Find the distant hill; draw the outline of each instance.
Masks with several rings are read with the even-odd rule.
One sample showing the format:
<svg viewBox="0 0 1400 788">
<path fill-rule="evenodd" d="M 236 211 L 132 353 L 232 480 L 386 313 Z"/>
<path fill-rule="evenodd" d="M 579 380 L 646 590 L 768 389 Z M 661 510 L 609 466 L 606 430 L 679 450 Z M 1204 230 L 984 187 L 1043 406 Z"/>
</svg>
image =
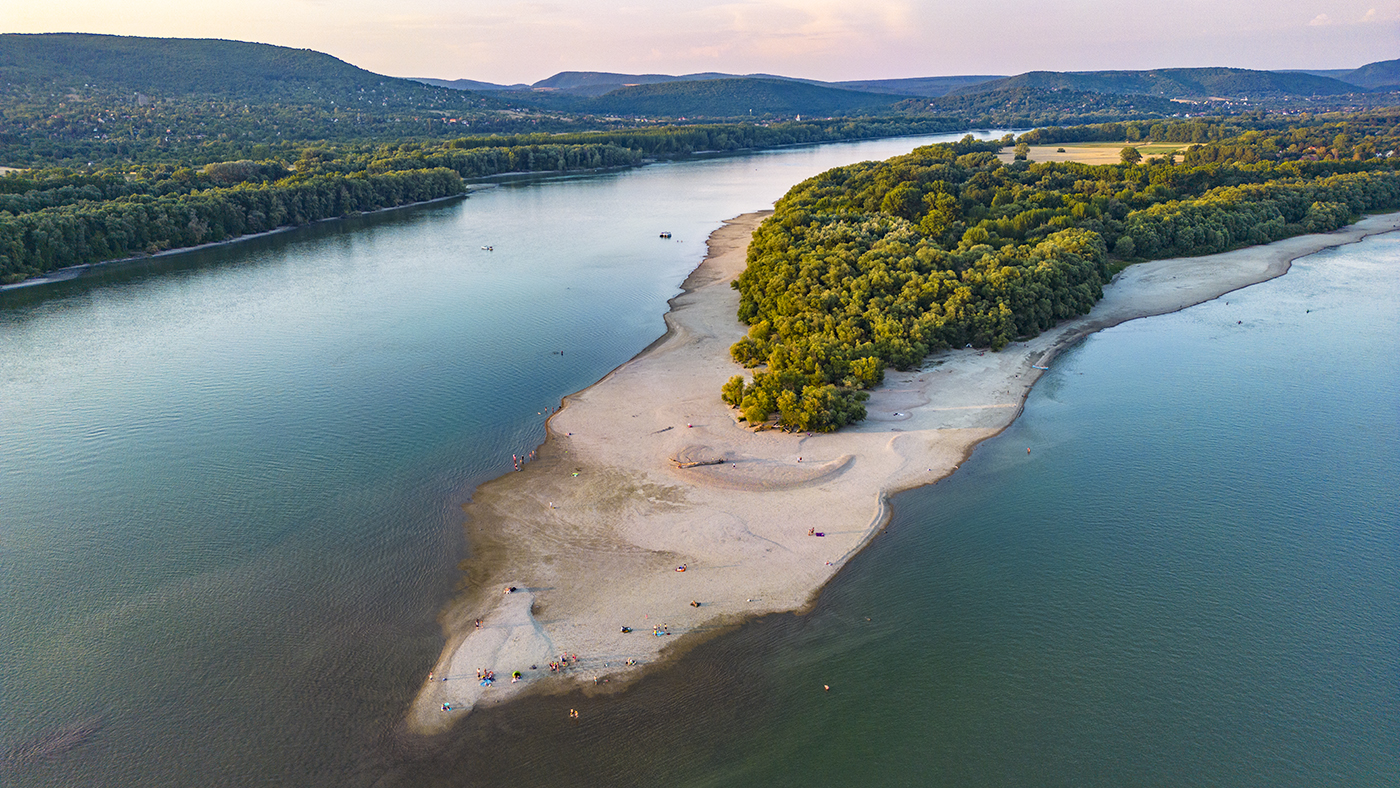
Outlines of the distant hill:
<svg viewBox="0 0 1400 788">
<path fill-rule="evenodd" d="M 171 39 L 64 33 L 60 34 L 0 34 L 0 83 L 13 87 L 134 94 L 138 92 L 156 97 L 214 96 L 242 101 L 294 101 L 302 103 L 358 102 L 368 106 L 366 95 L 374 95 L 373 105 L 424 106 L 461 103 L 472 95 L 372 73 L 320 52 L 254 43 L 214 39 Z"/>
<path fill-rule="evenodd" d="M 585 107 L 594 113 L 659 117 L 706 117 L 713 118 L 774 115 L 790 116 L 799 114 L 817 116 L 853 114 L 888 110 L 895 100 L 891 95 L 845 90 L 800 82 L 749 78 L 729 78 L 709 80 L 665 82 L 621 88 L 589 101 Z"/>
<path fill-rule="evenodd" d="M 1142 71 L 1055 72 L 1035 71 L 957 89 L 953 94 L 967 94 L 1014 88 L 1031 88 L 1047 90 L 1064 90 L 1108 94 L 1139 94 L 1168 98 L 1194 99 L 1210 97 L 1317 96 L 1343 95 L 1357 92 L 1357 86 L 1335 79 L 1302 72 L 1285 73 L 1224 68 L 1184 68 Z"/>
<path fill-rule="evenodd" d="M 1355 69 L 1347 69 L 1273 69 L 1274 73 L 1287 74 L 1299 73 L 1331 78 L 1338 79 L 1345 81 L 1345 75 L 1349 74 Z"/>
<path fill-rule="evenodd" d="M 1139 94 L 1113 94 L 1021 87 L 1010 87 L 997 90 L 955 94 L 933 98 L 910 98 L 895 105 L 896 111 L 954 116 L 970 119 L 982 119 L 998 125 L 1023 126 L 1084 123 L 1131 118 L 1164 117 L 1181 112 L 1181 106 L 1167 99 Z"/>
<path fill-rule="evenodd" d="M 735 77 L 736 75 L 716 73 L 708 73 L 677 76 L 658 74 L 625 74 L 606 72 L 587 72 L 565 71 L 534 83 L 532 88 L 567 92 L 575 95 L 592 96 L 602 95 L 626 86 L 654 84 L 681 81 L 700 81 Z"/>
<path fill-rule="evenodd" d="M 994 80 L 1003 79 L 1001 75 L 961 75 L 953 76 L 834 82 L 826 84 L 847 89 L 904 96 L 936 97 L 945 95 L 956 89 Z"/>
<path fill-rule="evenodd" d="M 507 85 L 466 79 L 446 80 L 432 78 L 412 77 L 411 80 L 434 86 L 457 90 L 476 91 L 501 91 L 505 92 L 527 90 L 531 89 L 530 85 L 522 83 Z"/>
<path fill-rule="evenodd" d="M 1381 61 L 1365 65 L 1338 78 L 1346 82 L 1371 89 L 1400 90 L 1400 59 Z"/>
<path fill-rule="evenodd" d="M 463 79 L 449 81 L 429 78 L 414 78 L 420 82 L 449 88 L 484 91 L 515 91 L 532 89 L 578 96 L 599 96 L 624 87 L 675 82 L 711 81 L 721 79 L 751 79 L 793 82 L 854 91 L 902 96 L 942 96 L 957 88 L 1004 77 L 997 75 L 969 75 L 832 82 L 759 73 L 742 75 L 714 72 L 696 73 L 676 76 L 660 74 L 625 74 L 609 72 L 589 72 L 565 71 L 529 85 L 520 84 L 508 86 Z"/>
</svg>

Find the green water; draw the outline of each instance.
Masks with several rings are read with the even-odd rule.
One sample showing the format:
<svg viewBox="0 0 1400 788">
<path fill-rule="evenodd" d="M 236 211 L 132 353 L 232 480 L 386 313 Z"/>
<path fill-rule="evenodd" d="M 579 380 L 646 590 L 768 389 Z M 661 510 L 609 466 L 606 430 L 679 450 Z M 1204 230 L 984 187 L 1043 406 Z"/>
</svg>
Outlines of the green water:
<svg viewBox="0 0 1400 788">
<path fill-rule="evenodd" d="M 1055 362 L 1019 421 L 941 484 L 897 497 L 891 527 L 843 571 L 808 616 L 769 616 L 709 643 L 620 696 L 541 698 L 470 716 L 453 734 L 426 741 L 399 734 L 401 712 L 442 645 L 434 617 L 450 594 L 463 553 L 460 502 L 543 438 L 542 412 L 642 349 L 664 330 L 661 315 L 719 220 L 767 205 L 793 183 L 832 165 L 907 151 L 918 141 L 897 140 L 799 149 L 501 186 L 460 202 L 316 227 L 0 298 L 0 749 L 90 718 L 96 729 L 63 752 L 0 772 L 5 786 L 930 785 L 1394 786 L 1400 768 L 1400 239 L 1390 235 L 1303 260 L 1286 276 L 1178 314 L 1134 322 L 1099 334 Z"/>
<path fill-rule="evenodd" d="M 470 721 L 454 739 L 394 771 L 403 785 L 962 786 L 1391 786 L 1400 774 L 1400 373 L 1400 238 L 1391 235 L 1302 260 L 1287 276 L 1176 314 L 1134 322 L 1103 332 L 1061 357 L 1033 391 L 1023 417 L 943 483 L 898 496 L 890 528 L 840 574 L 807 616 L 771 616 L 710 643 L 620 698 L 539 700 Z M 580 724 L 565 719 L 569 707 L 581 709 Z"/>
<path fill-rule="evenodd" d="M 516 181 L 457 202 L 326 224 L 235 245 L 105 270 L 83 280 L 0 293 L 0 752 L 79 721 L 97 720 L 98 730 L 54 758 L 11 764 L 0 779 L 17 786 L 343 785 L 370 782 L 398 757 L 395 731 L 406 704 L 442 646 L 436 615 L 452 592 L 463 551 L 460 505 L 477 483 L 509 470 L 511 453 L 523 453 L 543 440 L 542 412 L 603 376 L 663 333 L 666 303 L 703 255 L 705 237 L 726 218 L 768 206 L 792 184 L 835 165 L 895 155 L 949 136 L 806 147 L 575 177 Z"/>
</svg>

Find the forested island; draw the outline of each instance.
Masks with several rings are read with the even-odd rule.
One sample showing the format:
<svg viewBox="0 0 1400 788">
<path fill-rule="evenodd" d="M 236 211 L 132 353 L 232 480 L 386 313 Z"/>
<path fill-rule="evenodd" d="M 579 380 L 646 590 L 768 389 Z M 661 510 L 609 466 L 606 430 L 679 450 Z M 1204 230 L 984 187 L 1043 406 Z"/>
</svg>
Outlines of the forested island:
<svg viewBox="0 0 1400 788">
<path fill-rule="evenodd" d="M 754 235 L 746 269 L 734 284 L 742 296 L 738 314 L 749 334 L 730 349 L 733 360 L 753 370 L 752 377 L 734 376 L 723 388 L 721 397 L 748 421 L 796 431 L 829 431 L 864 418 L 866 391 L 881 381 L 886 368 L 908 369 L 938 349 L 968 346 L 998 349 L 1090 310 L 1115 268 L 1137 260 L 1209 254 L 1345 226 L 1364 213 L 1400 208 L 1400 115 L 1378 114 L 1286 122 L 1261 117 L 1231 122 L 1184 121 L 1041 129 L 989 144 L 967 137 L 959 143 L 923 147 L 906 156 L 834 169 L 794 186 Z M 993 153 L 1005 144 L 1106 139 L 1191 142 L 1178 162 L 1175 153 L 1145 159 L 1126 143 L 1121 164 L 1093 166 L 1071 162 L 1003 163 Z"/>
</svg>

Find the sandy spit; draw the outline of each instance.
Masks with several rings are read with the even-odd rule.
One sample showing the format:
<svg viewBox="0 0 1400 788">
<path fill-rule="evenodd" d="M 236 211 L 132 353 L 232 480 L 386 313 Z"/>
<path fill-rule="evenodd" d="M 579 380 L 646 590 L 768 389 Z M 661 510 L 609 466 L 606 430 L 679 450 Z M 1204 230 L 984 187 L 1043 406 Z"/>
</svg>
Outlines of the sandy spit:
<svg viewBox="0 0 1400 788">
<path fill-rule="evenodd" d="M 1092 312 L 997 353 L 963 349 L 932 354 L 918 370 L 890 372 L 868 402 L 868 420 L 835 434 L 799 435 L 746 429 L 717 397 L 722 382 L 743 371 L 729 359 L 728 348 L 746 332 L 736 318 L 738 293 L 728 285 L 743 269 L 749 238 L 768 211 L 739 216 L 711 234 L 708 255 L 672 301 L 664 337 L 593 386 L 566 398 L 535 461 L 480 487 L 466 508 L 470 549 L 466 588 L 441 616 L 447 641 L 442 655 L 406 714 L 409 731 L 438 733 L 475 707 L 498 704 L 526 692 L 613 691 L 705 638 L 759 614 L 806 609 L 830 578 L 886 524 L 890 495 L 947 477 L 982 442 L 1014 422 L 1033 383 L 1058 352 L 1096 331 L 1140 317 L 1169 313 L 1283 274 L 1298 257 L 1400 228 L 1400 213 L 1371 217 L 1342 230 L 1204 257 L 1171 259 L 1133 265 L 1116 277 Z M 478 670 L 494 671 L 495 682 L 478 681 Z"/>
</svg>

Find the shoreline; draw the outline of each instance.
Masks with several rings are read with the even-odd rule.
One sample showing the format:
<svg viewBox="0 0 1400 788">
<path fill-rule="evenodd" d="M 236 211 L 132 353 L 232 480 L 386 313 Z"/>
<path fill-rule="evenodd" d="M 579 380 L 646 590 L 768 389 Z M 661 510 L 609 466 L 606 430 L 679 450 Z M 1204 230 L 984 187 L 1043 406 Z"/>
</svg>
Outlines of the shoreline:
<svg viewBox="0 0 1400 788">
<path fill-rule="evenodd" d="M 826 583 L 882 530 L 891 515 L 891 496 L 950 476 L 981 441 L 1000 433 L 1019 416 L 1031 387 L 1054 356 L 1093 333 L 1131 320 L 1173 312 L 1285 274 L 1297 258 L 1400 228 L 1400 213 L 1372 216 L 1341 230 L 1213 255 L 1139 263 L 1116 276 L 1091 312 L 996 353 L 968 349 L 937 352 L 909 372 L 890 371 L 867 403 L 868 419 L 836 433 L 803 436 L 746 429 L 717 397 L 719 385 L 741 369 L 729 359 L 728 347 L 746 333 L 736 316 L 738 296 L 728 283 L 744 269 L 749 236 L 768 211 L 737 216 L 710 235 L 707 255 L 668 304 L 665 335 L 593 385 L 564 398 L 533 463 L 480 486 L 466 509 L 470 547 L 465 588 L 442 614 L 445 649 L 408 710 L 406 724 L 417 734 L 438 734 L 476 706 L 495 706 L 526 693 L 613 692 L 706 639 L 759 615 L 808 609 Z M 488 687 L 475 679 L 477 669 L 495 670 L 498 679 Z M 548 668 L 561 654 L 578 655 L 560 672 Z"/>
<path fill-rule="evenodd" d="M 283 226 L 256 233 L 251 233 L 193 246 L 175 248 L 149 254 L 137 255 L 60 268 L 35 277 L 11 284 L 0 285 L 0 293 L 32 287 L 42 286 L 80 279 L 92 270 L 128 263 L 140 262 L 236 244 L 255 239 L 288 232 L 326 222 L 340 221 L 357 216 L 371 216 L 394 211 L 468 197 L 472 189 L 457 194 L 432 199 L 339 216 L 328 217 L 303 224 Z"/>
<path fill-rule="evenodd" d="M 498 187 L 504 183 L 535 178 L 554 178 L 629 170 L 664 161 L 682 161 L 698 155 L 724 156 L 798 147 L 838 143 L 855 143 L 879 139 L 894 139 L 929 136 L 957 132 L 921 132 L 917 133 L 783 144 L 773 146 L 737 149 L 730 151 L 695 151 L 683 156 L 649 157 L 633 165 L 620 165 L 590 168 L 537 171 L 513 171 L 465 179 L 466 189 L 459 194 L 339 216 L 328 217 L 299 225 L 290 225 L 193 246 L 174 248 L 150 254 L 143 254 L 64 267 L 18 282 L 0 285 L 0 292 L 59 283 L 81 278 L 92 269 L 147 260 L 228 245 L 290 231 L 324 222 L 338 221 L 355 216 L 366 216 L 469 197 L 472 191 Z M 0 168 L 0 176 L 7 170 L 18 172 L 28 168 Z M 978 130 L 968 130 L 970 135 Z"/>
</svg>

